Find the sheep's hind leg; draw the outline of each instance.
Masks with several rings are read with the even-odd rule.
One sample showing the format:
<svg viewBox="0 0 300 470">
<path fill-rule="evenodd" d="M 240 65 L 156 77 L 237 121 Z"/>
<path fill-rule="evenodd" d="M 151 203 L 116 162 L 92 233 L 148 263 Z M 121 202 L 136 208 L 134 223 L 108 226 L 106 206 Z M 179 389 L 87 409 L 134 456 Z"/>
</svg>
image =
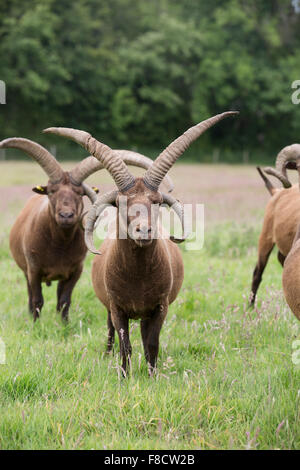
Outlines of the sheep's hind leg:
<svg viewBox="0 0 300 470">
<path fill-rule="evenodd" d="M 272 250 L 274 246 L 273 242 L 267 244 L 263 247 L 264 249 L 259 251 L 258 261 L 254 270 L 253 274 L 251 290 L 250 301 L 250 305 L 253 306 L 255 302 L 257 291 L 261 282 L 263 273 L 269 257 Z"/>
<path fill-rule="evenodd" d="M 162 326 L 167 314 L 168 309 L 168 305 L 159 305 L 154 311 L 152 317 L 148 319 L 141 321 L 141 333 L 143 342 L 145 357 L 148 364 L 149 370 L 149 376 L 153 375 L 153 373 L 156 367 L 159 348 L 159 337 Z"/>
<path fill-rule="evenodd" d="M 277 256 L 278 260 L 282 266 L 283 267 L 285 259 L 286 259 L 286 255 L 285 257 L 280 251 L 278 251 L 278 255 Z"/>
</svg>

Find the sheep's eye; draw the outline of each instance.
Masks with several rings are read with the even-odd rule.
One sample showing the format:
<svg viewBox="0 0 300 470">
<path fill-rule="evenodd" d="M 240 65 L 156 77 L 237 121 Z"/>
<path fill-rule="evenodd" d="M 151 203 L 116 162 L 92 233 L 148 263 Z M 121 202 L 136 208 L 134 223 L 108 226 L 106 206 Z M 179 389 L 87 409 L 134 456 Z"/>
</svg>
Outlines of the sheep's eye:
<svg viewBox="0 0 300 470">
<path fill-rule="evenodd" d="M 73 192 L 77 195 L 82 195 L 82 190 L 81 189 L 73 188 L 72 187 Z"/>
<path fill-rule="evenodd" d="M 156 197 L 152 197 L 154 198 L 151 198 L 151 203 L 154 204 L 159 204 L 160 206 L 161 202 L 160 199 Z"/>
</svg>

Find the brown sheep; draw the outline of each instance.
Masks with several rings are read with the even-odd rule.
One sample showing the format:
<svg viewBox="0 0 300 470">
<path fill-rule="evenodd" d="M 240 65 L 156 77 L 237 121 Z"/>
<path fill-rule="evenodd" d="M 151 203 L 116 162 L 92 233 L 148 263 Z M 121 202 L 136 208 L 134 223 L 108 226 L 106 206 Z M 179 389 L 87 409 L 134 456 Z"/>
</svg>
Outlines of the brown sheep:
<svg viewBox="0 0 300 470">
<path fill-rule="evenodd" d="M 88 157 L 81 162 L 70 172 L 64 172 L 56 159 L 45 148 L 34 142 L 20 138 L 11 138 L 0 142 L 0 149 L 9 147 L 21 149 L 38 162 L 49 177 L 48 185 L 44 186 L 38 186 L 32 189 L 39 194 L 29 200 L 19 215 L 10 232 L 10 249 L 17 264 L 24 272 L 27 282 L 29 301 L 29 309 L 35 321 L 39 316 L 43 305 L 42 281 L 50 285 L 51 281 L 58 280 L 57 295 L 57 311 L 61 312 L 62 318 L 67 321 L 73 289 L 81 274 L 87 250 L 84 240 L 84 234 L 82 226 L 83 210 L 83 196 L 87 195 L 93 203 L 96 197 L 95 192 L 83 182 L 93 172 L 103 168 L 102 164 L 94 157 Z M 120 156 L 126 163 L 147 168 L 153 161 L 135 152 L 120 151 Z"/>
<path fill-rule="evenodd" d="M 166 204 L 173 208 L 179 217 L 183 226 L 183 209 L 180 203 L 173 198 L 159 191 L 159 187 L 163 179 L 175 162 L 188 146 L 206 130 L 225 117 L 235 114 L 235 112 L 227 112 L 209 119 L 191 128 L 167 147 L 156 159 L 142 178 L 135 178 L 120 159 L 112 157 L 112 152 L 110 148 L 94 139 L 90 134 L 78 130 L 62 128 L 53 128 L 46 130 L 72 139 L 83 146 L 103 163 L 114 179 L 118 189 L 99 197 L 89 212 L 86 225 L 86 242 L 90 250 L 96 254 L 93 244 L 93 230 L 97 219 L 109 203 L 117 207 L 117 225 L 114 239 L 106 238 L 101 247 L 101 255 L 94 259 L 92 271 L 92 281 L 97 296 L 108 310 L 108 352 L 113 348 L 115 329 L 119 337 L 123 373 L 126 374 L 132 352 L 129 336 L 129 319 L 141 319 L 141 332 L 146 360 L 151 375 L 156 366 L 159 347 L 159 334 L 167 314 L 169 305 L 175 300 L 182 285 L 184 272 L 181 252 L 173 242 L 179 243 L 185 239 L 163 238 L 162 230 L 157 222 L 159 205 Z M 134 235 L 129 229 L 134 219 L 130 209 L 136 204 L 144 214 L 139 218 Z M 151 211 L 156 207 L 156 216 L 151 218 Z M 119 228 L 125 233 L 126 237 L 120 237 Z M 126 201 L 126 209 L 122 211 L 124 200 Z"/>
<path fill-rule="evenodd" d="M 295 169 L 295 164 L 294 160 L 300 153 L 300 144 L 294 144 L 283 148 L 278 155 L 276 161 L 276 169 L 266 168 L 265 172 L 278 178 L 282 183 L 285 188 L 275 188 L 260 170 L 259 170 L 272 197 L 269 201 L 266 207 L 262 230 L 259 238 L 258 251 L 258 260 L 253 275 L 250 299 L 250 304 L 254 305 L 258 288 L 262 279 L 262 275 L 268 260 L 270 254 L 276 243 L 278 250 L 278 259 L 282 266 L 291 248 L 300 218 L 300 204 L 299 189 L 297 185 L 292 186 L 287 178 L 286 169 Z"/>
<path fill-rule="evenodd" d="M 299 321 L 300 319 L 300 214 L 298 211 L 296 221 L 294 213 L 290 215 L 294 218 L 294 224 L 293 228 L 295 231 L 292 246 L 285 260 L 283 267 L 283 275 L 282 277 L 283 289 L 286 300 L 290 308 Z M 300 176 L 300 145 L 296 144 L 293 147 L 293 151 L 286 152 L 282 161 L 276 163 L 276 171 L 285 186 L 286 187 L 291 186 L 286 174 L 285 168 L 297 168 L 299 178 Z M 293 200 L 300 200 L 299 190 L 299 186 L 293 186 L 292 188 L 285 191 L 293 191 Z M 299 211 L 299 206 L 291 202 L 291 207 L 295 206 Z"/>
</svg>

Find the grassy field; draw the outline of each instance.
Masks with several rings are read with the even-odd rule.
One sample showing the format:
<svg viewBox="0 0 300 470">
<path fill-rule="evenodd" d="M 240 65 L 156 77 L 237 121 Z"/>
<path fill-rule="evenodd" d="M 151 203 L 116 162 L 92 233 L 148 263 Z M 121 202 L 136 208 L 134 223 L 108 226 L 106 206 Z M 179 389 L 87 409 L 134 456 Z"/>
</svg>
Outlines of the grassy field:
<svg viewBox="0 0 300 470">
<path fill-rule="evenodd" d="M 45 304 L 41 320 L 34 324 L 27 311 L 27 294 L 23 275 L 11 258 L 8 247 L 9 228 L 33 185 L 43 183 L 46 179 L 36 165 L 22 162 L 13 164 L 3 162 L 0 171 L 1 243 L 0 335 L 6 346 L 6 364 L 0 366 L 0 449 L 300 449 L 300 371 L 291 359 L 293 341 L 300 337 L 299 323 L 289 310 L 284 300 L 281 285 L 281 269 L 274 252 L 267 267 L 259 293 L 257 307 L 250 311 L 247 306 L 252 273 L 256 260 L 256 246 L 268 195 L 254 167 L 177 165 L 172 174 L 177 190 L 173 193 L 187 202 L 197 201 L 205 204 L 206 231 L 204 248 L 197 252 L 186 252 L 182 246 L 185 268 L 184 287 L 169 312 L 161 334 L 158 372 L 153 379 L 148 378 L 142 347 L 138 322 L 131 322 L 131 337 L 133 349 L 133 372 L 126 380 L 121 378 L 118 354 L 106 357 L 104 353 L 106 340 L 106 312 L 94 295 L 90 280 L 91 254 L 87 257 L 84 272 L 74 291 L 69 325 L 64 326 L 55 311 L 55 285 L 44 287 Z M 109 178 L 104 174 L 90 179 L 104 190 L 110 187 Z"/>
</svg>

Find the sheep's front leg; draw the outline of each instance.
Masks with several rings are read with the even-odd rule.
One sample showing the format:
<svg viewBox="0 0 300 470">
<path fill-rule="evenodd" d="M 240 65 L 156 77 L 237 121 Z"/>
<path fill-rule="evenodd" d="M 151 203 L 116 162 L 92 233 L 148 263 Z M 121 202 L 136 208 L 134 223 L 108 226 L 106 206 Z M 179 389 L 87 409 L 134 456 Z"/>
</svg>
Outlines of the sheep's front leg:
<svg viewBox="0 0 300 470">
<path fill-rule="evenodd" d="M 28 281 L 29 303 L 30 312 L 32 313 L 35 322 L 40 316 L 41 310 L 43 306 L 44 302 L 42 293 L 41 276 L 36 273 L 29 273 L 28 277 Z"/>
<path fill-rule="evenodd" d="M 80 276 L 82 271 L 82 267 L 80 267 L 66 280 L 59 281 L 57 289 L 57 311 L 61 313 L 63 321 L 68 321 L 68 315 L 71 302 L 71 297 L 74 287 L 78 280 Z"/>
<path fill-rule="evenodd" d="M 111 312 L 109 310 L 108 313 L 107 322 L 108 330 L 108 334 L 107 349 L 107 353 L 110 353 L 112 350 L 114 345 L 115 337 L 115 329 L 112 322 L 111 316 Z"/>
<path fill-rule="evenodd" d="M 127 315 L 118 307 L 114 305 L 111 305 L 110 314 L 111 312 L 111 318 L 112 324 L 118 334 L 119 338 L 120 349 L 120 353 L 122 361 L 122 367 L 123 375 L 126 376 L 127 371 L 130 366 L 130 360 L 132 352 L 132 349 L 129 337 L 129 320 Z"/>
<path fill-rule="evenodd" d="M 159 348 L 159 338 L 160 332 L 168 311 L 168 304 L 162 304 L 157 306 L 153 313 L 152 317 L 146 320 L 141 320 L 141 331 L 144 349 L 145 357 L 149 367 L 149 374 L 152 375 L 156 367 Z"/>
<path fill-rule="evenodd" d="M 26 278 L 28 294 L 28 303 L 29 311 L 32 315 L 33 312 L 33 310 L 32 295 L 31 288 L 27 275 Z"/>
</svg>

